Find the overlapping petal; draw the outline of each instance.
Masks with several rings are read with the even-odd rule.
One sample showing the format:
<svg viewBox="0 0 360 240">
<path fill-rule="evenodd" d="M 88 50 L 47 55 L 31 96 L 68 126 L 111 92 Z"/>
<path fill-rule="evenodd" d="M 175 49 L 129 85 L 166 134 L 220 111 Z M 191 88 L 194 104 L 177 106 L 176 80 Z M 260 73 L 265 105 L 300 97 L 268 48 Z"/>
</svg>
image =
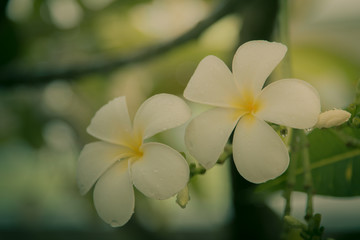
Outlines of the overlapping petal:
<svg viewBox="0 0 360 240">
<path fill-rule="evenodd" d="M 119 144 L 123 144 L 126 140 L 128 136 L 132 129 L 130 118 L 129 116 L 125 97 L 118 97 L 105 105 L 99 109 L 96 113 L 87 129 L 88 133 L 97 138 L 111 143 Z"/>
<path fill-rule="evenodd" d="M 184 92 L 184 97 L 188 100 L 204 104 L 223 107 L 232 107 L 231 101 L 232 102 L 239 97 L 239 92 L 238 90 L 232 74 L 228 68 L 223 61 L 218 58 L 214 56 L 207 56 L 200 62 L 189 82 Z"/>
<path fill-rule="evenodd" d="M 85 194 L 93 185 L 104 172 L 118 160 L 128 154 L 129 149 L 128 148 L 100 141 L 85 145 L 79 157 L 77 171 L 77 181 L 81 194 Z"/>
<path fill-rule="evenodd" d="M 295 79 L 284 79 L 272 83 L 265 88 L 263 90 L 258 98 L 263 106 L 256 114 L 256 116 L 266 121 L 294 128 L 304 129 L 305 128 L 309 128 L 315 125 L 318 119 L 320 112 L 320 100 L 317 91 L 309 84 L 304 81 Z"/>
<path fill-rule="evenodd" d="M 215 108 L 201 114 L 192 120 L 186 128 L 185 141 L 187 148 L 192 156 L 202 165 L 207 169 L 212 168 L 223 151 L 225 145 L 241 114 L 236 109 L 224 108 Z"/>
<path fill-rule="evenodd" d="M 265 122 L 252 116 L 247 115 L 240 119 L 234 134 L 233 145 L 233 158 L 238 171 L 247 180 L 254 183 L 261 183 L 277 177 L 283 173 L 287 169 L 289 162 L 289 157 L 287 148 L 275 131 Z"/>
<path fill-rule="evenodd" d="M 283 58 L 287 50 L 286 46 L 280 43 L 263 41 L 250 41 L 240 46 L 235 54 L 233 61 L 232 67 L 235 80 L 238 82 L 240 87 L 245 89 L 254 91 L 255 96 L 261 90 L 267 78 L 270 74 Z"/>
<path fill-rule="evenodd" d="M 189 108 L 184 101 L 180 98 L 174 95 L 168 94 L 158 94 L 148 99 L 141 105 L 136 114 L 134 120 L 134 130 L 145 139 L 165 130 L 179 126 L 187 121 L 191 116 L 191 112 Z"/>
<path fill-rule="evenodd" d="M 143 157 L 133 162 L 131 168 L 132 180 L 136 188 L 142 192 L 146 196 L 157 199 L 165 199 L 171 197 L 185 187 L 189 178 L 189 167 L 182 155 L 178 152 L 164 144 L 151 142 L 143 145 Z"/>
<path fill-rule="evenodd" d="M 113 227 L 118 227 L 123 225 L 128 222 L 132 215 L 134 211 L 134 205 L 135 203 L 133 186 L 129 175 L 128 164 L 128 160 L 117 163 L 112 167 L 103 175 L 101 177 L 95 186 L 94 193 L 94 204 L 98 214 L 105 222 L 109 224 Z"/>
</svg>

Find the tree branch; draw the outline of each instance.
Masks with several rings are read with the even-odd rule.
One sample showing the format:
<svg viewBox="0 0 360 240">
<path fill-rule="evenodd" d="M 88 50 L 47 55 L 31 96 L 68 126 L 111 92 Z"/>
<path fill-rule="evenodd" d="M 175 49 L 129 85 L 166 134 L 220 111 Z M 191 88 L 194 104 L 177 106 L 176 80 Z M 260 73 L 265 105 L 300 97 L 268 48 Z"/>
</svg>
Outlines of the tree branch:
<svg viewBox="0 0 360 240">
<path fill-rule="evenodd" d="M 19 85 L 35 85 L 47 83 L 53 80 L 61 78 L 69 80 L 74 80 L 75 77 L 92 73 L 109 71 L 130 64 L 147 60 L 157 56 L 191 40 L 197 38 L 209 27 L 223 17 L 233 12 L 248 1 L 230 0 L 221 1 L 218 7 L 205 19 L 200 22 L 194 27 L 182 35 L 165 43 L 149 47 L 135 52 L 131 54 L 124 55 L 114 58 L 96 59 L 92 61 L 80 64 L 76 64 L 72 63 L 67 66 L 51 67 L 53 66 L 40 66 L 33 68 L 22 68 L 10 67 L 0 70 L 0 86 L 7 87 L 13 87 Z"/>
</svg>

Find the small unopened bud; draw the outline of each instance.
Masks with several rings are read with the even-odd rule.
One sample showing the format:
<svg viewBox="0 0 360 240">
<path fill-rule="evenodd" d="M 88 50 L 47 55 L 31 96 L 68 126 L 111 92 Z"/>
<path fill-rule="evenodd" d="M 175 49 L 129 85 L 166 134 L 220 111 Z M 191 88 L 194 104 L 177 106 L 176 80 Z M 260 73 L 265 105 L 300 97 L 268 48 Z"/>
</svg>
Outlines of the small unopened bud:
<svg viewBox="0 0 360 240">
<path fill-rule="evenodd" d="M 332 110 L 331 110 L 321 113 L 318 118 L 318 121 L 314 127 L 317 128 L 328 128 L 338 126 L 348 121 L 351 116 L 352 115 L 348 112 L 344 110 L 338 109 L 334 109 Z"/>
<path fill-rule="evenodd" d="M 352 119 L 352 124 L 351 122 L 352 126 L 356 127 L 360 127 L 360 117 L 356 116 Z"/>
<path fill-rule="evenodd" d="M 187 204 L 190 199 L 189 190 L 188 192 L 188 188 L 186 185 L 177 195 L 176 200 L 176 202 L 181 208 L 185 208 Z"/>
<path fill-rule="evenodd" d="M 350 113 L 354 114 L 356 111 L 357 105 L 354 103 L 353 103 L 349 105 L 347 109 Z"/>
</svg>

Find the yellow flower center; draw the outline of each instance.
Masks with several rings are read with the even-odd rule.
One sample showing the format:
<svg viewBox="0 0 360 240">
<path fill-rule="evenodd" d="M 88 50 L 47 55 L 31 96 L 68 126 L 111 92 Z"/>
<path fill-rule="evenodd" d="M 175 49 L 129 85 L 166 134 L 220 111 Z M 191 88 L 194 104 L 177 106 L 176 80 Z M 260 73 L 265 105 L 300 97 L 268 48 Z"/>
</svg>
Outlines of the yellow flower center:
<svg viewBox="0 0 360 240">
<path fill-rule="evenodd" d="M 143 156 L 142 143 L 142 137 L 136 134 L 132 134 L 126 137 L 126 144 L 124 144 L 125 146 L 129 148 L 129 157 L 131 158 L 135 158 L 137 159 Z"/>
<path fill-rule="evenodd" d="M 248 90 L 244 90 L 240 96 L 233 100 L 231 105 L 235 107 L 237 110 L 234 115 L 233 118 L 234 120 L 239 118 L 241 116 L 247 117 L 249 119 L 254 119 L 254 115 L 263 107 L 263 103 L 258 99 L 255 97 L 253 92 Z"/>
<path fill-rule="evenodd" d="M 238 113 L 240 115 L 253 115 L 262 107 L 262 103 L 257 99 L 255 97 L 252 91 L 243 91 L 241 97 L 233 101 L 233 105 L 239 110 Z"/>
<path fill-rule="evenodd" d="M 253 96 L 248 96 L 243 99 L 243 100 L 240 104 L 240 109 L 242 109 L 248 114 L 254 114 L 259 110 L 260 106 L 259 102 L 254 100 Z"/>
</svg>

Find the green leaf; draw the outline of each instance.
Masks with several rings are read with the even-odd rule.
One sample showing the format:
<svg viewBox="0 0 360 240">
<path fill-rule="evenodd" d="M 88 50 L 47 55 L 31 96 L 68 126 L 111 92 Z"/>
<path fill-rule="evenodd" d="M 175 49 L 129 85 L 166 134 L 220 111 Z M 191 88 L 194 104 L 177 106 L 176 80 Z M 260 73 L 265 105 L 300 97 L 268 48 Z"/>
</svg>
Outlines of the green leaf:
<svg viewBox="0 0 360 240">
<path fill-rule="evenodd" d="M 328 129 L 316 129 L 308 135 L 309 143 L 309 149 L 313 187 L 315 194 L 344 197 L 360 195 L 360 189 L 359 185 L 360 179 L 360 149 L 348 146 L 333 132 Z M 261 191 L 268 190 L 272 191 L 282 189 L 286 183 L 286 174 L 278 178 L 259 186 L 257 190 Z M 303 181 L 304 183 L 302 163 L 300 158 L 296 172 L 296 183 L 293 190 L 304 192 Z"/>
</svg>

